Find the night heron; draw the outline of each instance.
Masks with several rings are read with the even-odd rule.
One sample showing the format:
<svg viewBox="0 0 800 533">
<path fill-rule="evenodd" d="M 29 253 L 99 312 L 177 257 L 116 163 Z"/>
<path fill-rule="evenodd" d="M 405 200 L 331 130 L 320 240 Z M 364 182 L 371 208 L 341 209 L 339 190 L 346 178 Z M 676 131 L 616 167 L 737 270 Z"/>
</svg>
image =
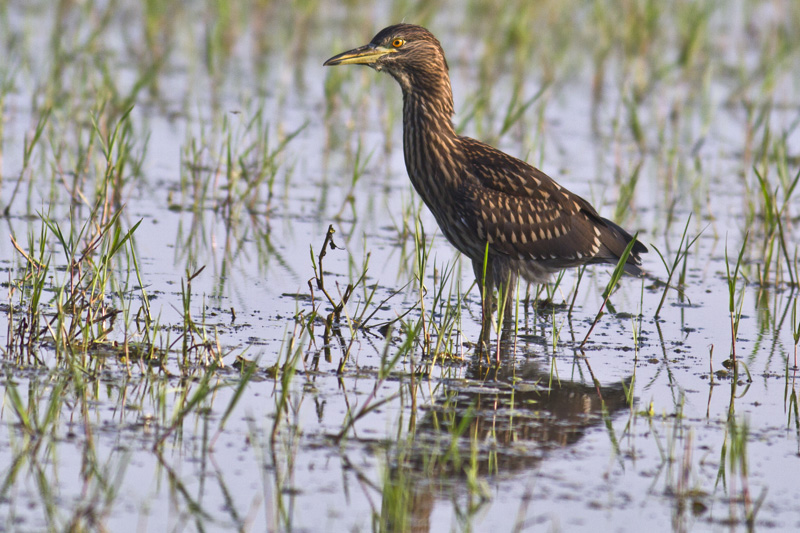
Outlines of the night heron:
<svg viewBox="0 0 800 533">
<path fill-rule="evenodd" d="M 367 45 L 337 55 L 325 61 L 324 66 L 359 64 L 389 73 L 401 85 L 403 96 L 403 143 L 406 168 L 412 184 L 434 216 L 446 238 L 463 254 L 470 258 L 482 296 L 482 341 L 488 341 L 490 318 L 494 308 L 494 289 L 502 291 L 506 318 L 510 317 L 512 291 L 518 275 L 531 282 L 545 283 L 552 274 L 566 268 L 595 263 L 617 263 L 633 237 L 616 224 L 600 216 L 588 202 L 564 188 L 533 166 L 474 139 L 458 135 L 452 125 L 453 101 L 447 62 L 439 41 L 426 28 L 408 24 L 397 24 L 381 30 Z M 648 250 L 641 242 L 635 241 L 625 265 L 625 272 L 641 276 L 640 255 Z"/>
</svg>

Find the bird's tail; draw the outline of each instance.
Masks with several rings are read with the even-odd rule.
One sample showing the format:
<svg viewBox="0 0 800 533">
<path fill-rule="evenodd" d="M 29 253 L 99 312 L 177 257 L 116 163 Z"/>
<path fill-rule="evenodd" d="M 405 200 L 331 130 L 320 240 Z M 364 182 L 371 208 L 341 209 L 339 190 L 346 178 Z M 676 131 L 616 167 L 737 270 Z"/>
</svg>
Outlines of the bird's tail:
<svg viewBox="0 0 800 533">
<path fill-rule="evenodd" d="M 601 229 L 600 240 L 607 252 L 606 254 L 599 253 L 597 257 L 605 260 L 610 263 L 617 262 L 630 242 L 635 238 L 618 225 L 608 219 L 600 218 L 606 227 Z M 641 263 L 641 259 L 640 255 L 648 252 L 648 248 L 637 239 L 631 250 L 630 254 L 625 264 L 624 271 L 629 274 L 637 276 L 643 275 L 643 271 L 640 267 Z"/>
</svg>

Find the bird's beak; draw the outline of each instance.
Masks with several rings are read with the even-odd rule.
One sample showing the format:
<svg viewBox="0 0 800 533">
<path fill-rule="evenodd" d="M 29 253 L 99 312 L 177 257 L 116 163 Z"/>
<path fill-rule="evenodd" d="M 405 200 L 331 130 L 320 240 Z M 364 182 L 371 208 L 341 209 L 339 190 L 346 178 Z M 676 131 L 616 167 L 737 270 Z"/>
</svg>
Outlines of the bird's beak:
<svg viewBox="0 0 800 533">
<path fill-rule="evenodd" d="M 395 49 L 378 46 L 373 44 L 370 44 L 339 54 L 327 60 L 322 66 L 330 66 L 350 64 L 359 64 L 372 65 L 380 58 L 388 54 L 397 52 Z"/>
</svg>

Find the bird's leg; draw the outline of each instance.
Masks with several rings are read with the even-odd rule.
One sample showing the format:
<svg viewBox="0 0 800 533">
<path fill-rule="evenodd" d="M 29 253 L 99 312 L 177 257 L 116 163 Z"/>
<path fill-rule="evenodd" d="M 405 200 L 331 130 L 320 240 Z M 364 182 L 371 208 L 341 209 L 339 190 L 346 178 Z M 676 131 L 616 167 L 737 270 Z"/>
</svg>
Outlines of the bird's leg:
<svg viewBox="0 0 800 533">
<path fill-rule="evenodd" d="M 498 326 L 499 336 L 496 355 L 496 360 L 499 365 L 501 355 L 504 346 L 508 344 L 512 339 L 515 331 L 514 324 L 514 309 L 517 280 L 517 276 L 515 272 L 511 271 L 506 271 L 506 278 L 498 281 L 498 300 L 499 304 L 498 315 Z"/>
<path fill-rule="evenodd" d="M 503 268 L 489 260 L 484 268 L 483 261 L 473 261 L 473 267 L 481 294 L 482 300 L 482 312 L 480 342 L 480 351 L 488 351 L 494 324 L 494 313 L 499 311 L 497 327 L 502 336 L 501 340 L 505 340 L 505 331 L 513 322 L 513 308 L 515 300 L 514 296 L 517 280 L 516 272 L 504 272 Z M 498 292 L 496 301 L 494 293 L 495 288 Z"/>
<path fill-rule="evenodd" d="M 493 291 L 487 288 L 485 288 L 483 292 L 482 305 L 482 321 L 480 338 L 481 348 L 488 350 L 492 332 L 493 312 L 494 304 Z"/>
<path fill-rule="evenodd" d="M 479 344 L 479 348 L 481 352 L 488 349 L 492 331 L 492 318 L 494 310 L 493 283 L 493 278 L 492 265 L 491 261 L 486 261 L 485 269 L 483 261 L 473 260 L 473 268 L 481 295 L 482 308 L 481 325 L 481 330 Z"/>
<path fill-rule="evenodd" d="M 501 331 L 504 331 L 513 324 L 516 284 L 517 286 L 517 277 L 516 273 L 509 273 L 507 280 L 499 284 L 498 302 L 502 302 L 503 310 L 503 320 L 499 327 Z"/>
</svg>

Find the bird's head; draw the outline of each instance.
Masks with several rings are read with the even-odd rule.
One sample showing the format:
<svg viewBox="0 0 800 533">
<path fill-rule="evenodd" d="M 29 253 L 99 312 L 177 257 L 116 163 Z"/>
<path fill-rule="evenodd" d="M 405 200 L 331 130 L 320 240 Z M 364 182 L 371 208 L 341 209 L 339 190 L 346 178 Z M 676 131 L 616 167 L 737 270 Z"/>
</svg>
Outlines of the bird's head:
<svg viewBox="0 0 800 533">
<path fill-rule="evenodd" d="M 379 71 L 385 71 L 395 77 L 404 89 L 411 89 L 416 85 L 424 84 L 447 76 L 448 67 L 441 45 L 431 32 L 420 26 L 408 24 L 397 24 L 383 29 L 366 45 L 339 54 L 327 60 L 323 66 L 330 66 L 350 64 L 360 64 L 369 66 Z"/>
</svg>

